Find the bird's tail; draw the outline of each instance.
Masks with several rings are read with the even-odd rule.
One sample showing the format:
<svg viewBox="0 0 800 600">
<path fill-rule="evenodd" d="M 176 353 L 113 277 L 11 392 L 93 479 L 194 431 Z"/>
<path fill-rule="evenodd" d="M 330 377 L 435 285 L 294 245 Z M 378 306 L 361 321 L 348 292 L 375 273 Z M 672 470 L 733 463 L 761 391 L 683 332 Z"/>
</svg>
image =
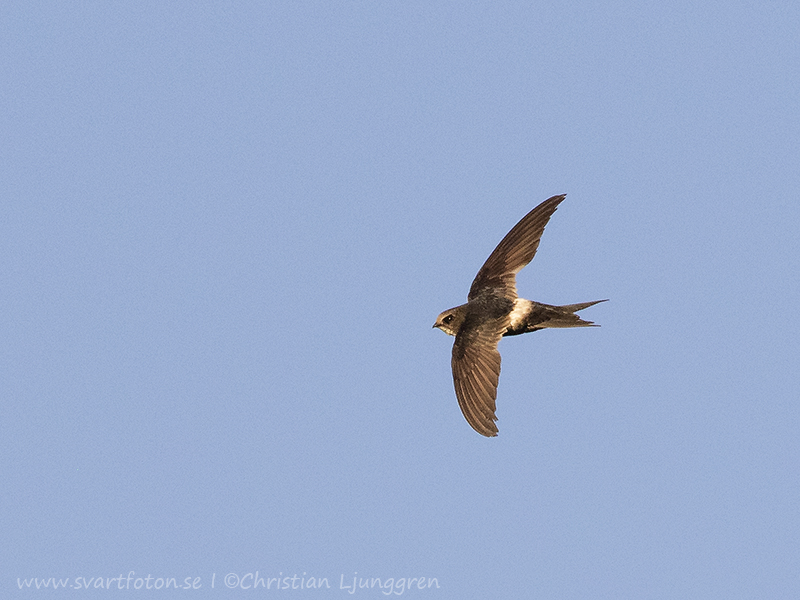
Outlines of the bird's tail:
<svg viewBox="0 0 800 600">
<path fill-rule="evenodd" d="M 581 319 L 576 313 L 582 310 L 599 303 L 607 301 L 607 299 L 568 305 L 557 306 L 545 305 L 548 318 L 546 321 L 538 325 L 538 327 L 545 328 L 564 328 L 579 327 L 598 326 L 592 322 Z"/>
</svg>

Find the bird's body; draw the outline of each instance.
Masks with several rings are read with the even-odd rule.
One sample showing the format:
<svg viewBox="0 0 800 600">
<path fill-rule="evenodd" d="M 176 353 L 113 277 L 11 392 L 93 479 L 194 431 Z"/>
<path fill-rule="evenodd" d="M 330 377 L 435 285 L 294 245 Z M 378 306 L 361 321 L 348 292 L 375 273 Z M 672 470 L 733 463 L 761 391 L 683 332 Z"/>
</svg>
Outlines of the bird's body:
<svg viewBox="0 0 800 600">
<path fill-rule="evenodd" d="M 546 200 L 530 212 L 506 235 L 481 268 L 471 286 L 467 303 L 443 312 L 438 316 L 434 326 L 455 337 L 451 361 L 456 395 L 465 418 L 478 433 L 490 437 L 497 434 L 495 407 L 496 393 L 500 370 L 500 355 L 496 347 L 500 337 L 524 334 L 546 328 L 558 328 L 594 326 L 592 322 L 582 320 L 576 313 L 603 300 L 560 306 L 555 306 L 519 298 L 516 291 L 515 276 L 534 256 L 545 226 L 565 195 L 559 195 Z"/>
</svg>

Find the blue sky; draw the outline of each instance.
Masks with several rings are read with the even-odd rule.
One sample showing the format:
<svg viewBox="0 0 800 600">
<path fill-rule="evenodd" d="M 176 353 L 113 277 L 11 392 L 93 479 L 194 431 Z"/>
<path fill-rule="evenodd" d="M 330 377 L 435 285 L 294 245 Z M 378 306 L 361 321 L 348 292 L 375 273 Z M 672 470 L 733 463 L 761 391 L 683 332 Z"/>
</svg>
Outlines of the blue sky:
<svg viewBox="0 0 800 600">
<path fill-rule="evenodd" d="M 0 589 L 12 595 L 53 595 L 17 589 L 33 578 L 67 580 L 60 596 L 129 595 L 137 577 L 197 581 L 196 590 L 138 592 L 158 597 L 348 597 L 353 577 L 381 578 L 382 588 L 354 590 L 359 597 L 480 598 L 793 598 L 800 595 L 800 388 L 797 304 L 800 299 L 800 80 L 800 8 L 791 2 L 432 3 L 420 2 L 55 3 L 6 1 L 1 8 L 0 287 L 2 542 Z M 501 341 L 503 368 L 498 395 L 499 437 L 486 440 L 471 430 L 458 410 L 449 367 L 452 338 L 430 328 L 438 312 L 464 301 L 473 276 L 502 236 L 537 203 L 560 192 L 569 194 L 548 225 L 535 260 L 517 278 L 520 295 L 554 305 L 611 298 L 583 313 L 602 328 L 545 331 Z M 257 571 L 261 577 L 328 578 L 331 589 L 243 590 Z M 385 587 L 412 578 L 436 579 L 430 587 Z"/>
</svg>

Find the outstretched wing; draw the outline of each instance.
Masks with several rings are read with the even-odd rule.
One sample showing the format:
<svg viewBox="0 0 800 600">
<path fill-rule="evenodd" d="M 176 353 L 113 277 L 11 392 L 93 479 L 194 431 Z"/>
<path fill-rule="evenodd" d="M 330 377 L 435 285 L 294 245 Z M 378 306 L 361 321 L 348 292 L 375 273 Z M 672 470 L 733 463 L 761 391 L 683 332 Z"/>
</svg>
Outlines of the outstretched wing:
<svg viewBox="0 0 800 600">
<path fill-rule="evenodd" d="M 471 323 L 469 318 L 458 332 L 453 346 L 451 362 L 456 396 L 463 414 L 470 425 L 480 434 L 489 437 L 495 436 L 498 430 L 495 424 L 496 396 L 501 364 L 501 358 L 497 345 L 509 323 L 509 317 L 487 320 L 481 323 Z"/>
<path fill-rule="evenodd" d="M 538 248 L 541 236 L 547 223 L 559 204 L 565 199 L 565 195 L 557 195 L 543 202 L 531 211 L 514 226 L 493 251 L 476 276 L 471 286 L 468 299 L 471 300 L 488 291 L 494 295 L 498 295 L 513 299 L 517 297 L 515 275 L 532 260 Z"/>
</svg>

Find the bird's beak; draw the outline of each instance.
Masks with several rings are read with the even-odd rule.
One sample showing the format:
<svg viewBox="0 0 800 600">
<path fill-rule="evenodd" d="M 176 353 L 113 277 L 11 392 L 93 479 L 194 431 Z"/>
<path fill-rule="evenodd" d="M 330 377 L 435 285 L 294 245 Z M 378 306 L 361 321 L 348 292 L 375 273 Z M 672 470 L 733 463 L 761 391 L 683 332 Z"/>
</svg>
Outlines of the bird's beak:
<svg viewBox="0 0 800 600">
<path fill-rule="evenodd" d="M 439 326 L 436 322 L 432 327 L 433 328 L 437 328 Z"/>
</svg>

